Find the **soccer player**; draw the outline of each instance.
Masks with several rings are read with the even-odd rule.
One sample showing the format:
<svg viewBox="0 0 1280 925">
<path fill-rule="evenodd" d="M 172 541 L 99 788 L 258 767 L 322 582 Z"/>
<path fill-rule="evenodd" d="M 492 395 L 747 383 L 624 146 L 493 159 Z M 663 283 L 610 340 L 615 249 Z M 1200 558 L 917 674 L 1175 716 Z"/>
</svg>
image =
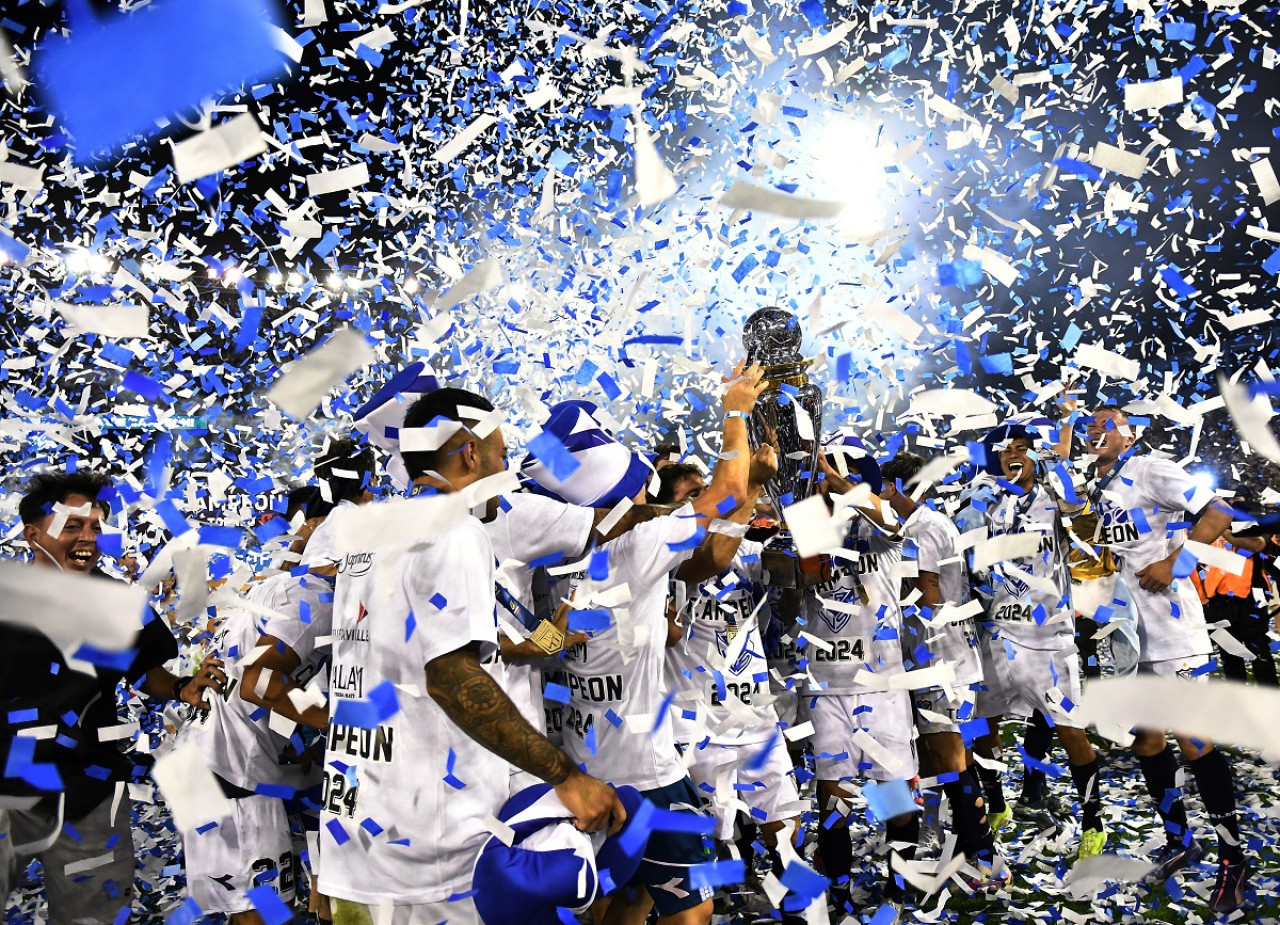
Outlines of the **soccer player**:
<svg viewBox="0 0 1280 925">
<path fill-rule="evenodd" d="M 904 650 L 918 669 L 950 664 L 955 676 L 950 685 L 917 690 L 913 695 L 922 769 L 927 775 L 944 777 L 943 789 L 951 806 L 958 848 L 983 875 L 983 886 L 1004 885 L 1009 875 L 996 864 L 996 851 L 980 783 L 971 768 L 959 725 L 975 717 L 976 688 L 983 678 L 976 623 L 972 615 L 957 619 L 942 608 L 962 608 L 970 600 L 970 581 L 966 561 L 959 550 L 960 532 L 945 514 L 917 501 L 909 489 L 926 463 L 921 456 L 902 450 L 881 469 L 884 482 L 880 495 L 902 522 L 899 532 L 915 553 L 914 603 L 907 605 L 904 621 Z"/>
<path fill-rule="evenodd" d="M 848 495 L 859 481 L 872 491 L 866 507 L 857 506 L 843 542 L 845 553 L 833 558 L 829 577 L 802 592 L 794 639 L 802 631 L 810 637 L 802 650 L 792 642 L 779 650 L 795 659 L 807 659 L 808 680 L 802 695 L 809 707 L 821 823 L 818 832 L 818 849 L 825 875 L 833 881 L 829 894 L 838 916 L 850 911 L 850 882 L 853 849 L 845 801 L 854 794 L 849 782 L 864 779 L 880 782 L 913 780 L 918 770 L 911 702 L 907 691 L 891 689 L 892 678 L 905 672 L 900 642 L 901 612 L 898 572 L 901 559 L 901 538 L 885 529 L 876 492 L 882 488 L 879 466 L 857 437 L 840 431 L 824 442 L 820 490 L 831 496 Z M 900 913 L 905 896 L 905 882 L 897 872 L 900 860 L 912 860 L 919 837 L 919 817 L 913 809 L 882 820 L 891 849 L 882 900 Z"/>
<path fill-rule="evenodd" d="M 506 449 L 500 427 L 472 428 L 494 408 L 485 397 L 458 388 L 442 388 L 419 397 L 408 409 L 401 432 L 426 429 L 437 448 L 401 451 L 414 496 L 434 495 L 399 536 L 382 530 L 348 540 L 341 551 L 333 612 L 332 724 L 325 765 L 325 803 L 321 816 L 320 888 L 334 899 L 334 923 L 372 923 L 386 906 L 393 925 L 478 922 L 469 894 L 474 856 L 491 834 L 486 821 L 509 797 L 509 762 L 549 783 L 584 831 L 619 830 L 626 815 L 612 788 L 584 773 L 524 718 L 501 687 L 495 609 L 493 548 L 479 520 L 448 496 L 506 470 Z M 491 516 L 497 498 L 485 502 Z"/>
<path fill-rule="evenodd" d="M 676 691 L 674 727 L 676 739 L 691 760 L 690 777 L 698 789 L 709 796 L 716 819 L 716 839 L 723 843 L 732 840 L 740 806 L 748 810 L 738 844 L 746 857 L 757 828 L 769 854 L 774 873 L 780 877 L 784 870 L 777 846 L 780 833 L 798 831 L 799 796 L 791 776 L 792 766 L 778 730 L 760 623 L 772 614 L 764 606 L 769 578 L 764 544 L 743 538 L 729 568 L 715 578 L 695 583 L 673 582 L 672 629 L 666 659 L 667 674 Z M 680 465 L 665 468 L 657 502 L 683 504 L 709 488 L 699 472 L 680 472 Z M 745 525 L 753 518 L 760 488 L 727 520 Z M 752 486 L 762 486 L 773 476 L 768 471 L 752 473 Z M 784 908 L 783 922 L 804 921 Z"/>
<path fill-rule="evenodd" d="M 226 679 L 218 660 L 208 660 L 193 677 L 178 678 L 162 666 L 179 654 L 166 621 L 154 619 L 139 627 L 132 663 L 123 669 L 98 664 L 93 675 L 69 667 L 59 648 L 39 631 L 0 622 L 0 766 L 11 766 L 22 730 L 53 726 L 57 737 L 40 736 L 32 761 L 55 765 L 58 779 L 39 787 L 12 776 L 0 777 L 0 829 L 8 828 L 9 850 L 19 858 L 37 856 L 42 860 L 51 922 L 113 923 L 132 904 L 135 857 L 129 799 L 124 787 L 137 769 L 119 750 L 118 738 L 100 735 L 120 728 L 116 707 L 116 688 L 122 680 L 134 684 L 149 697 L 207 707 L 204 691 L 219 690 Z M 19 507 L 24 539 L 32 550 L 34 567 L 106 579 L 98 569 L 103 516 L 110 508 L 100 496 L 108 492 L 109 480 L 100 474 L 86 472 L 37 474 L 26 486 Z M 12 888 L 10 865 L 0 863 L 0 903 Z"/>
<path fill-rule="evenodd" d="M 686 772 L 676 748 L 670 708 L 665 701 L 664 661 L 667 636 L 668 576 L 693 557 L 703 544 L 702 528 L 739 507 L 760 488 L 750 483 L 754 459 L 771 474 L 772 447 L 765 447 L 753 458 L 748 444 L 746 421 L 763 386 L 759 368 L 739 363 L 724 397 L 722 458 L 717 462 L 709 489 L 671 514 L 644 523 L 598 550 L 608 574 L 596 565 L 584 575 L 574 576 L 576 608 L 608 611 L 608 627 L 592 633 L 590 641 L 567 649 L 564 662 L 570 697 L 565 713 L 565 750 L 594 774 L 615 784 L 634 786 L 659 808 L 699 808 L 701 801 Z M 662 832 L 652 838 L 637 876 L 647 888 L 648 897 L 624 891 L 614 895 L 603 918 L 605 925 L 643 921 L 651 898 L 662 925 L 707 925 L 712 915 L 711 889 L 692 885 L 688 868 L 709 859 L 699 836 L 685 832 Z M 729 544 L 727 565 L 737 544 Z M 715 543 L 720 535 L 712 534 L 704 542 Z M 610 603 L 620 596 L 626 603 Z"/>
<path fill-rule="evenodd" d="M 1077 857 L 1101 854 L 1107 836 L 1101 817 L 1099 760 L 1081 721 L 1072 714 L 1082 695 L 1067 558 L 1069 546 L 1059 502 L 1037 473 L 1038 457 L 1051 451 L 1047 420 L 1044 427 L 1019 423 L 1004 424 L 985 438 L 989 454 L 995 454 L 1006 485 L 987 515 L 990 543 L 1006 537 L 1034 537 L 1035 552 L 1000 558 L 986 575 L 974 576 L 988 584 L 989 603 L 984 642 L 984 685 L 977 698 L 977 714 L 989 721 L 989 732 L 976 740 L 975 749 L 986 758 L 997 759 L 1000 750 L 999 721 L 1009 712 L 1029 717 L 1038 708 L 1051 720 L 1058 738 L 1067 752 L 1071 775 L 1080 802 L 1082 831 Z M 988 799 L 991 827 L 998 830 L 1009 816 L 998 773 L 984 767 L 980 773 Z"/>
<path fill-rule="evenodd" d="M 1174 569 L 1186 539 L 1210 545 L 1232 525 L 1230 509 L 1171 460 L 1135 452 L 1135 435 L 1123 410 L 1110 405 L 1097 410 L 1087 426 L 1088 450 L 1095 458 L 1096 484 L 1092 493 L 1103 521 L 1102 540 L 1118 558 L 1121 578 L 1130 590 L 1138 622 L 1139 673 L 1204 680 L 1213 652 L 1199 597 L 1189 579 L 1175 580 Z M 1229 763 L 1211 742 L 1173 734 L 1196 779 L 1210 823 L 1218 831 L 1219 859 L 1217 880 L 1209 903 L 1214 912 L 1229 912 L 1241 906 L 1251 870 L 1239 836 L 1234 779 Z M 1185 807 L 1176 786 L 1177 761 L 1162 730 L 1139 730 L 1133 744 L 1150 796 L 1164 820 L 1167 838 L 1150 879 L 1157 883 L 1202 858 L 1205 853 L 1189 827 Z M 1188 531 L 1183 520 L 1188 515 L 1195 521 Z"/>
</svg>

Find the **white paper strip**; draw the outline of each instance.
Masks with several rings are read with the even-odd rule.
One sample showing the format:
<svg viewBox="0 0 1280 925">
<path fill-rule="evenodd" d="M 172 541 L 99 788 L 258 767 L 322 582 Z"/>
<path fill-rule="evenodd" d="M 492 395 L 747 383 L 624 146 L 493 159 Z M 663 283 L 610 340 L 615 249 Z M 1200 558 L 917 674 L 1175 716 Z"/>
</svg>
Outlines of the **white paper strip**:
<svg viewBox="0 0 1280 925">
<path fill-rule="evenodd" d="M 1084 344 L 1079 346 L 1074 353 L 1074 359 L 1080 366 L 1094 369 L 1110 376 L 1130 381 L 1136 380 L 1140 374 L 1140 364 L 1134 360 L 1130 360 L 1119 354 L 1105 349 L 1099 345 Z"/>
<path fill-rule="evenodd" d="M 1263 200 L 1264 205 L 1270 205 L 1280 199 L 1280 183 L 1273 167 L 1268 159 L 1265 157 L 1250 164 L 1250 168 Z"/>
<path fill-rule="evenodd" d="M 147 593 L 142 586 L 91 578 L 70 572 L 8 560 L 0 560 L 0 597 L 5 603 L 0 609 L 0 621 L 26 627 L 42 633 L 68 656 L 85 643 L 106 651 L 121 651 L 131 648 L 142 625 L 141 618 L 147 607 Z"/>
<path fill-rule="evenodd" d="M 9 161 L 0 161 L 0 183 L 7 183 L 23 191 L 36 192 L 43 190 L 42 169 L 30 167 Z"/>
<path fill-rule="evenodd" d="M 975 544 L 973 553 L 974 557 L 973 566 L 975 570 L 988 568 L 995 563 L 1013 559 L 1033 557 L 1038 553 L 1042 536 L 1035 533 L 1019 533 L 1002 535 Z"/>
<path fill-rule="evenodd" d="M 326 342 L 289 366 L 275 382 L 265 396 L 293 418 L 302 419 L 314 409 L 328 391 L 341 384 L 357 369 L 373 361 L 376 355 L 361 333 L 348 328 L 341 330 Z"/>
<path fill-rule="evenodd" d="M 1085 692 L 1079 707 L 1082 721 L 1169 731 L 1197 739 L 1258 750 L 1270 754 L 1280 754 L 1280 726 L 1274 719 L 1280 712 L 1280 690 L 1223 680 L 1190 681 L 1177 677 L 1139 675 L 1095 680 Z"/>
<path fill-rule="evenodd" d="M 174 145 L 173 150 L 174 167 L 180 183 L 184 184 L 234 166 L 267 150 L 267 144 L 252 113 L 243 113 L 217 127 L 198 134 Z"/>
<path fill-rule="evenodd" d="M 814 495 L 783 509 L 783 518 L 794 538 L 797 552 L 801 557 L 813 556 L 841 545 L 842 538 L 826 506 L 826 499 L 820 495 Z"/>
<path fill-rule="evenodd" d="M 1247 560 L 1239 554 L 1224 548 L 1198 542 L 1189 539 L 1184 542 L 1184 548 L 1206 566 L 1219 568 L 1230 574 L 1238 576 L 1243 574 Z"/>
<path fill-rule="evenodd" d="M 640 205 L 645 208 L 662 202 L 674 195 L 678 187 L 675 179 L 663 161 L 647 127 L 638 115 L 633 117 L 634 134 L 635 182 Z"/>
<path fill-rule="evenodd" d="M 160 789 L 172 813 L 175 824 L 186 836 L 202 825 L 228 816 L 234 809 L 232 803 L 223 793 L 207 763 L 207 757 L 196 744 L 189 742 L 179 745 L 158 758 L 151 772 L 151 776 Z"/>
<path fill-rule="evenodd" d="M 350 166 L 308 175 L 306 179 L 309 196 L 313 197 L 362 186 L 369 182 L 370 177 L 367 164 L 361 162 Z"/>
<path fill-rule="evenodd" d="M 467 271 L 462 278 L 440 297 L 433 307 L 438 313 L 446 312 L 467 299 L 482 292 L 502 285 L 504 281 L 501 265 L 496 259 L 490 258 L 480 262 Z"/>
<path fill-rule="evenodd" d="M 1218 376 L 1219 391 L 1238 434 L 1243 441 L 1247 441 L 1253 451 L 1276 463 L 1280 463 L 1280 443 L 1268 424 L 1274 413 L 1265 396 L 1250 397 L 1246 386 L 1231 382 L 1223 376 Z"/>
<path fill-rule="evenodd" d="M 75 304 L 57 301 L 49 303 L 51 307 L 57 310 L 71 327 L 82 333 L 91 333 L 113 338 L 134 337 L 149 337 L 149 309 L 145 306 L 122 304 L 98 305 Z"/>
<path fill-rule="evenodd" d="M 1128 83 L 1125 87 L 1125 110 L 1130 111 L 1155 109 L 1180 103 L 1184 100 L 1182 76 L 1175 76 L 1169 78 L 1153 81 Z"/>
<path fill-rule="evenodd" d="M 841 202 L 802 198 L 740 180 L 735 180 L 729 190 L 719 201 L 720 206 L 736 209 L 740 208 L 762 212 L 790 219 L 824 219 L 836 217 L 845 206 Z"/>
<path fill-rule="evenodd" d="M 929 415 L 954 415 L 964 417 L 994 412 L 997 406 L 988 399 L 970 390 L 948 389 L 927 389 L 913 394 L 909 413 Z"/>
<path fill-rule="evenodd" d="M 448 164 L 457 157 L 479 138 L 481 134 L 497 122 L 497 118 L 489 114 L 482 114 L 469 125 L 460 131 L 451 139 L 435 151 L 431 157 L 433 161 L 443 164 Z"/>
<path fill-rule="evenodd" d="M 1141 155 L 1125 151 L 1118 147 L 1104 143 L 1099 143 L 1094 146 L 1089 156 L 1089 161 L 1096 167 L 1113 171 L 1127 177 L 1136 179 L 1141 177 L 1147 168 L 1149 159 Z"/>
</svg>

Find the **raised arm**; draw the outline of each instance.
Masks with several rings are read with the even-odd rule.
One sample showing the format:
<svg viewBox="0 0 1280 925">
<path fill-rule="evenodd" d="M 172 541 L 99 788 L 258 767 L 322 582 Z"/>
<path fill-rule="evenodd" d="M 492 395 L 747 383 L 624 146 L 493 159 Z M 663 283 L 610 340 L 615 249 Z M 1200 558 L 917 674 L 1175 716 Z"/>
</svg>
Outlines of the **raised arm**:
<svg viewBox="0 0 1280 925">
<path fill-rule="evenodd" d="M 758 364 L 746 366 L 744 361 L 738 361 L 722 401 L 724 416 L 722 427 L 721 457 L 717 460 L 707 490 L 692 502 L 695 514 L 707 520 L 724 517 L 728 512 L 722 512 L 722 507 L 732 498 L 734 511 L 744 504 L 750 487 L 751 466 L 753 458 L 748 436 L 747 420 L 755 406 L 758 397 L 766 387 Z"/>
</svg>

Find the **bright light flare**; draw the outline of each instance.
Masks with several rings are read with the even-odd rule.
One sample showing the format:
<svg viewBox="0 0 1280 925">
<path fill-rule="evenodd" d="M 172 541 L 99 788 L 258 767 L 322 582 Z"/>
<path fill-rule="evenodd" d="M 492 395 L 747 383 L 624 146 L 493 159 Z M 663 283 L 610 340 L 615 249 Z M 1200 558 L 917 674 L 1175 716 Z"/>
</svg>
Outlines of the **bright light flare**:
<svg viewBox="0 0 1280 925">
<path fill-rule="evenodd" d="M 844 203 L 844 208 L 836 222 L 838 229 L 850 235 L 863 235 L 882 230 L 888 225 L 890 211 L 885 204 L 886 168 L 892 165 L 896 153 L 892 144 L 881 131 L 881 123 L 845 117 L 834 117 L 819 133 L 813 153 L 813 178 L 816 185 L 815 196 Z"/>
</svg>

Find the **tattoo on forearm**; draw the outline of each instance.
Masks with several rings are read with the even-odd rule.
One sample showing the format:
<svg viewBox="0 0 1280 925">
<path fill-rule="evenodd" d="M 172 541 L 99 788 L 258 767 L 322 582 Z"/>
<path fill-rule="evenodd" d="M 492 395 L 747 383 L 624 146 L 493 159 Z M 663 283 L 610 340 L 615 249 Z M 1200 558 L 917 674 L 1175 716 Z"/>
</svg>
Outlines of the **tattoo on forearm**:
<svg viewBox="0 0 1280 925">
<path fill-rule="evenodd" d="M 427 667 L 427 691 L 454 723 L 481 745 L 517 767 L 554 785 L 562 783 L 574 769 L 569 757 L 528 723 L 496 681 L 486 672 L 473 652 L 461 650 L 431 661 Z"/>
</svg>

